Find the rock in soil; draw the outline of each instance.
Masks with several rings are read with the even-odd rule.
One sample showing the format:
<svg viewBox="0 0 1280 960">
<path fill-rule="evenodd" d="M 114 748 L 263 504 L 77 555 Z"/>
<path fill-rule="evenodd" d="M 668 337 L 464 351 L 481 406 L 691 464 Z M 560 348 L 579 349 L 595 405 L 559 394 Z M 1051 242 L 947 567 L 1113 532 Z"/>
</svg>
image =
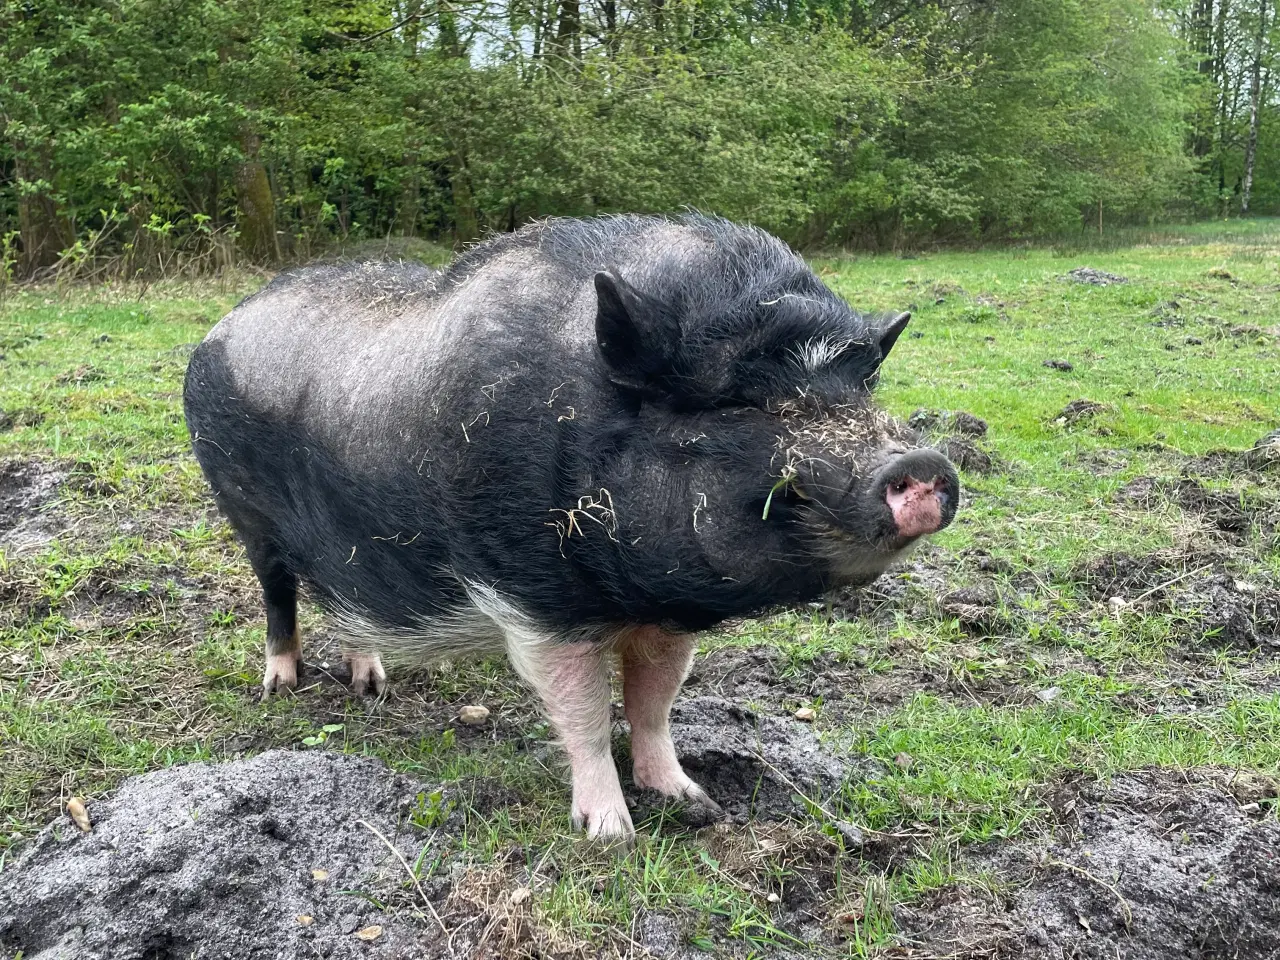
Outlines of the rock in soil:
<svg viewBox="0 0 1280 960">
<path fill-rule="evenodd" d="M 398 890 L 403 869 L 360 819 L 376 827 L 412 861 L 424 842 L 403 818 L 423 786 L 374 760 L 321 751 L 301 752 L 273 751 L 245 761 L 176 767 L 126 780 L 113 797 L 88 804 L 94 832 L 84 834 L 65 817 L 46 828 L 18 860 L 0 872 L 0 954 L 35 960 L 149 960 L 163 958 L 326 956 L 335 958 L 390 956 L 422 936 L 420 931 L 353 894 L 378 878 Z M 375 942 L 362 942 L 345 930 L 345 917 L 356 917 L 356 930 L 379 924 L 384 929 Z"/>
<path fill-rule="evenodd" d="M 1121 775 L 1109 783 L 1063 784 L 1050 804 L 1066 821 L 1053 842 L 1020 842 L 968 865 L 990 871 L 1012 885 L 1001 895 L 980 892 L 977 887 L 950 887 L 917 906 L 898 910 L 900 929 L 923 948 L 917 956 L 1023 957 L 1027 960 L 1192 960 L 1196 958 L 1275 958 L 1280 947 L 1280 825 L 1254 802 L 1241 802 L 1238 771 L 1202 771 L 1198 774 L 1159 770 Z M 1274 799 L 1275 784 L 1267 785 L 1261 795 Z"/>
</svg>

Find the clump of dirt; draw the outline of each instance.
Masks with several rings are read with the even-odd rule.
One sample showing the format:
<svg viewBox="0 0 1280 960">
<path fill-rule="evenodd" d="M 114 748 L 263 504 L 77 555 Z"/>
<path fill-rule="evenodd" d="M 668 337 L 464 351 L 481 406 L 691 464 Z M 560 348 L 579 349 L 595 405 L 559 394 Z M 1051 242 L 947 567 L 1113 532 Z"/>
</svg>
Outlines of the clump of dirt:
<svg viewBox="0 0 1280 960">
<path fill-rule="evenodd" d="M 1053 422 L 1063 425 L 1072 426 L 1089 420 L 1106 410 L 1108 405 L 1084 398 L 1079 398 L 1070 402 L 1053 418 Z"/>
<path fill-rule="evenodd" d="M 1129 281 L 1125 277 L 1088 267 L 1079 267 L 1072 270 L 1061 279 L 1077 283 L 1098 286 L 1107 286 L 1115 284 L 1123 284 Z"/>
<path fill-rule="evenodd" d="M 678 701 L 672 709 L 672 735 L 680 761 L 688 775 L 701 784 L 733 819 L 779 820 L 804 812 L 802 795 L 820 804 L 838 791 L 850 770 L 846 763 L 822 747 L 809 726 L 796 720 L 763 715 L 720 697 L 702 696 Z"/>
<path fill-rule="evenodd" d="M 396 955 L 421 936 L 410 923 L 385 913 L 360 894 L 376 883 L 400 885 L 404 869 L 362 820 L 378 830 L 410 861 L 424 845 L 408 816 L 425 787 L 374 760 L 320 751 L 301 753 L 273 751 L 245 761 L 176 767 L 127 780 L 112 798 L 88 804 L 93 831 L 84 835 L 65 817 L 46 828 L 17 861 L 0 873 L 0 945 L 29 958 L 147 958 L 233 955 L 246 958 L 311 955 L 341 957 Z M 362 940 L 360 931 L 379 926 L 379 936 Z"/>
<path fill-rule="evenodd" d="M 1070 372 L 1074 369 L 1074 365 L 1069 361 L 1062 359 L 1051 359 L 1043 361 L 1042 366 L 1064 372 Z"/>
<path fill-rule="evenodd" d="M 908 417 L 908 425 L 914 429 L 924 432 L 935 433 L 949 433 L 977 437 L 985 436 L 988 430 L 987 422 L 978 417 L 965 411 L 955 411 L 919 408 Z"/>
<path fill-rule="evenodd" d="M 1280 429 L 1269 433 L 1258 440 L 1250 450 L 1245 453 L 1244 458 L 1247 465 L 1259 469 L 1265 467 L 1272 467 L 1280 465 Z"/>
<path fill-rule="evenodd" d="M 983 419 L 965 411 L 954 411 L 919 408 L 908 419 L 909 426 L 932 437 L 938 450 L 946 456 L 960 469 L 978 475 L 989 475 L 1001 469 L 1002 465 L 997 456 L 981 446 L 977 440 L 987 435 L 988 425 Z"/>
<path fill-rule="evenodd" d="M 59 527 L 54 518 L 42 509 L 54 498 L 67 475 L 66 470 L 53 464 L 12 459 L 0 462 L 0 548 L 17 553 L 38 549 L 51 541 L 57 534 Z"/>
<path fill-rule="evenodd" d="M 38 426 L 45 418 L 44 412 L 28 407 L 9 409 L 8 411 L 0 410 L 0 432 L 4 432 L 21 427 Z"/>
<path fill-rule="evenodd" d="M 1000 466 L 997 456 L 983 449 L 972 441 L 963 437 L 950 437 L 939 443 L 938 448 L 954 465 L 963 471 L 981 476 L 988 476 L 998 471 Z"/>
<path fill-rule="evenodd" d="M 1108 783 L 1063 784 L 1052 804 L 1066 820 L 1058 836 L 972 857 L 971 867 L 992 870 L 1014 888 L 999 895 L 967 887 L 949 887 L 924 903 L 896 911 L 901 930 L 921 947 L 920 956 L 1026 957 L 1030 960 L 1114 960 L 1175 960 L 1192 957 L 1271 957 L 1280 941 L 1280 826 L 1260 802 L 1275 798 L 1274 784 L 1253 792 L 1254 799 L 1243 801 L 1235 787 L 1238 771 L 1189 773 L 1161 770 L 1125 774 Z"/>
</svg>

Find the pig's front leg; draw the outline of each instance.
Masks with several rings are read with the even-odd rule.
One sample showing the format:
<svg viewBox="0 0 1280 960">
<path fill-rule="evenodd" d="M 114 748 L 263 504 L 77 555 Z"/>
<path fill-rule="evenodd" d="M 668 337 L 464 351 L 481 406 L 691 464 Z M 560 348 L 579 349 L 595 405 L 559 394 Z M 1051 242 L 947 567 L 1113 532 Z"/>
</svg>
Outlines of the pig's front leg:
<svg viewBox="0 0 1280 960">
<path fill-rule="evenodd" d="M 611 751 L 610 675 L 607 643 L 570 643 L 508 635 L 508 654 L 515 669 L 535 689 L 569 757 L 572 777 L 572 819 L 575 829 L 585 829 L 590 838 L 628 843 L 634 839 L 634 827 L 624 799 Z"/>
<path fill-rule="evenodd" d="M 637 785 L 655 790 L 665 795 L 695 802 L 718 817 L 724 813 L 705 791 L 685 773 L 677 758 L 669 727 L 670 708 L 689 670 L 695 645 L 691 637 L 668 634 L 656 628 L 644 628 L 625 640 L 621 648 L 624 683 L 624 703 L 626 716 L 630 724 L 634 779 Z"/>
</svg>

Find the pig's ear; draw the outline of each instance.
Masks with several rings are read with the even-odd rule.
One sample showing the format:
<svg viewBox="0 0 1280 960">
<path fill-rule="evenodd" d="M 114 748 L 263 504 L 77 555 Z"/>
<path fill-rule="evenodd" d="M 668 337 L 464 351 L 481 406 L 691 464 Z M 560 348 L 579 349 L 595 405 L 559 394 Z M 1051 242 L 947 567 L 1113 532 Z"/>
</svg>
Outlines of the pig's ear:
<svg viewBox="0 0 1280 960">
<path fill-rule="evenodd" d="M 611 372 L 611 378 L 620 385 L 641 388 L 653 378 L 668 372 L 680 337 L 679 325 L 662 304 L 645 295 L 626 282 L 615 270 L 595 273 L 594 281 L 597 296 L 596 337 L 599 350 Z"/>
<path fill-rule="evenodd" d="M 910 312 L 903 312 L 897 316 L 879 333 L 880 362 L 883 362 L 906 327 L 911 317 Z"/>
</svg>

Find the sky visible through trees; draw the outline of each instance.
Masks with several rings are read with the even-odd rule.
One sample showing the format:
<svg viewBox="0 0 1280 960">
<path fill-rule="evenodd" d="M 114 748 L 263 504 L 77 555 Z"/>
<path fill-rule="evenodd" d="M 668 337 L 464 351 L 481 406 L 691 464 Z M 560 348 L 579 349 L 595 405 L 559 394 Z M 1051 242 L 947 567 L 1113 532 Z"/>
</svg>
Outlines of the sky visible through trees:
<svg viewBox="0 0 1280 960">
<path fill-rule="evenodd" d="M 123 276 L 306 258 L 340 243 L 398 235 L 458 244 L 544 216 L 698 209 L 756 223 L 803 247 L 891 246 L 1025 237 L 1166 219 L 1280 213 L 1276 0 L 943 0 L 928 4 L 901 0 L 157 0 L 0 0 L 0 281 L 95 263 Z"/>
</svg>

